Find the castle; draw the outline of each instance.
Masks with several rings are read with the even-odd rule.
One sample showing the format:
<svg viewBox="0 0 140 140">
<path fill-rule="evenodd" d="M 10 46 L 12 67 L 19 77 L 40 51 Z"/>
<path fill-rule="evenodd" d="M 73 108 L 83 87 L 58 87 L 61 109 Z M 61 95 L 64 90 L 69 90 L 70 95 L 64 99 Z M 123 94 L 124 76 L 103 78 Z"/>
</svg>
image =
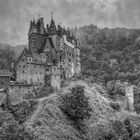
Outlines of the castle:
<svg viewBox="0 0 140 140">
<path fill-rule="evenodd" d="M 68 79 L 74 75 L 76 75 L 80 74 L 81 69 L 80 60 L 80 52 L 79 43 L 78 41 L 72 33 L 68 30 L 66 30 L 59 25 L 56 27 L 53 17 L 51 17 L 51 21 L 49 26 L 48 23 L 45 28 L 44 26 L 44 22 L 42 17 L 39 17 L 39 18 L 36 22 L 34 18 L 30 23 L 30 26 L 28 36 L 28 48 L 29 49 L 25 48 L 20 56 L 17 61 L 15 67 L 16 79 L 16 83 L 21 84 L 25 84 L 29 85 L 34 84 L 40 84 L 50 83 L 50 84 L 54 89 L 58 90 L 61 88 L 61 84 L 64 79 Z"/>
</svg>

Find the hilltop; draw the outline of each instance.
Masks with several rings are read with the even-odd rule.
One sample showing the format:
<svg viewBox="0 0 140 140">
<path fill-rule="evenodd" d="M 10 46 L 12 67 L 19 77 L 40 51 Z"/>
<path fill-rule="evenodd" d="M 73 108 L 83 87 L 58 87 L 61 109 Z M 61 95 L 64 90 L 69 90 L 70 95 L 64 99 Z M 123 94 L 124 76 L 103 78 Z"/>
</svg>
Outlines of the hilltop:
<svg viewBox="0 0 140 140">
<path fill-rule="evenodd" d="M 83 81 L 71 81 L 68 86 L 67 86 L 60 92 L 59 93 L 55 93 L 49 96 L 44 98 L 38 99 L 38 106 L 31 116 L 29 118 L 27 121 L 26 125 L 31 125 L 38 130 L 41 135 L 42 140 L 43 139 L 50 140 L 64 140 L 68 139 L 73 140 L 80 140 L 84 138 L 97 140 L 102 136 L 106 134 L 103 133 L 109 133 L 113 129 L 114 125 L 114 123 L 119 122 L 119 123 L 124 121 L 125 119 L 129 119 L 132 124 L 137 128 L 140 124 L 139 125 L 140 118 L 135 113 L 131 113 L 120 108 L 120 110 L 115 110 L 117 109 L 112 108 L 111 104 L 113 104 L 113 101 L 104 96 L 105 92 L 101 85 L 100 86 L 96 84 L 87 84 L 87 82 Z M 72 88 L 76 86 L 76 85 L 80 85 L 85 87 L 85 95 L 89 97 L 89 99 L 90 105 L 92 109 L 92 113 L 90 118 L 84 122 L 87 125 L 88 131 L 86 135 L 83 134 L 73 126 L 73 122 L 64 114 L 60 108 L 61 100 L 60 101 L 61 96 L 69 93 Z M 119 133 L 123 134 L 121 128 Z M 116 128 L 114 128 L 114 132 Z"/>
</svg>

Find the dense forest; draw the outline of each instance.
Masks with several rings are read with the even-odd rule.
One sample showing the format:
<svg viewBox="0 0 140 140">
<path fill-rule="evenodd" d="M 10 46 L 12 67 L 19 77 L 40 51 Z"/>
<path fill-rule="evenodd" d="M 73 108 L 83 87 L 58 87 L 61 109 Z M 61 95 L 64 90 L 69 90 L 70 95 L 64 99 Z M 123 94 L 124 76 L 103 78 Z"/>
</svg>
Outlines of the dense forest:
<svg viewBox="0 0 140 140">
<path fill-rule="evenodd" d="M 92 24 L 91 25 L 73 29 L 73 31 L 78 37 L 80 41 L 81 47 L 81 57 L 82 69 L 82 73 L 85 77 L 89 77 L 95 79 L 93 80 L 99 81 L 105 84 L 109 81 L 112 80 L 122 80 L 122 81 L 126 80 L 134 84 L 139 84 L 140 74 L 139 69 L 140 71 L 140 29 L 131 29 L 119 28 L 111 29 L 105 28 L 101 29 L 96 26 Z"/>
</svg>

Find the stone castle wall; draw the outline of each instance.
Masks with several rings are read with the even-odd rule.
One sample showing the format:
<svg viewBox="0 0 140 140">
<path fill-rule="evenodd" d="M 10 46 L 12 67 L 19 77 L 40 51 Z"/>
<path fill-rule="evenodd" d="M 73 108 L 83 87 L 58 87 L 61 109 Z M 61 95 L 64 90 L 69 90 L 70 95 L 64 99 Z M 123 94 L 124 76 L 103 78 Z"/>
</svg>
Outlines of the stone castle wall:
<svg viewBox="0 0 140 140">
<path fill-rule="evenodd" d="M 45 67 L 43 65 L 29 64 L 31 63 L 27 64 L 28 68 L 27 66 L 27 74 L 26 72 L 27 79 L 26 79 L 28 84 L 35 83 L 44 83 L 45 81 Z"/>
</svg>

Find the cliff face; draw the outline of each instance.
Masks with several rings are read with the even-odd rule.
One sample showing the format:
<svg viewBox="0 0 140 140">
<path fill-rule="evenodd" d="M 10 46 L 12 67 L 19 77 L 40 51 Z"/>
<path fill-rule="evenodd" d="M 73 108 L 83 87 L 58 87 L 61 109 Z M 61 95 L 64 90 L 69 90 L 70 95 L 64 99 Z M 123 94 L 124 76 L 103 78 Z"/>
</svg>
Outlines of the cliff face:
<svg viewBox="0 0 140 140">
<path fill-rule="evenodd" d="M 139 125 L 136 123 L 140 121 L 140 119 L 135 113 L 131 113 L 123 110 L 123 109 L 118 110 L 114 110 L 111 106 L 112 101 L 104 96 L 99 92 L 103 91 L 102 87 L 95 84 L 91 84 L 89 85 L 83 81 L 78 81 L 76 82 L 72 82 L 60 93 L 56 93 L 43 99 L 43 98 L 39 100 L 40 105 L 39 105 L 38 109 L 40 110 L 36 111 L 35 111 L 33 115 L 35 116 L 31 124 L 35 127 L 37 128 L 41 135 L 42 140 L 43 139 L 50 140 L 68 140 L 66 139 L 73 140 L 78 140 L 83 139 L 83 134 L 81 134 L 76 128 L 75 129 L 73 124 L 61 110 L 59 107 L 60 103 L 60 95 L 62 94 L 66 94 L 69 92 L 69 88 L 71 88 L 77 85 L 81 85 L 85 86 L 85 95 L 90 97 L 90 101 L 89 101 L 92 108 L 92 112 L 91 116 L 89 120 L 85 120 L 84 124 L 85 123 L 87 127 L 87 133 L 85 137 L 89 140 L 97 139 L 99 135 L 102 135 L 102 131 L 104 131 L 108 132 L 112 127 L 112 122 L 116 120 L 122 121 L 127 118 L 134 124 Z"/>
</svg>

